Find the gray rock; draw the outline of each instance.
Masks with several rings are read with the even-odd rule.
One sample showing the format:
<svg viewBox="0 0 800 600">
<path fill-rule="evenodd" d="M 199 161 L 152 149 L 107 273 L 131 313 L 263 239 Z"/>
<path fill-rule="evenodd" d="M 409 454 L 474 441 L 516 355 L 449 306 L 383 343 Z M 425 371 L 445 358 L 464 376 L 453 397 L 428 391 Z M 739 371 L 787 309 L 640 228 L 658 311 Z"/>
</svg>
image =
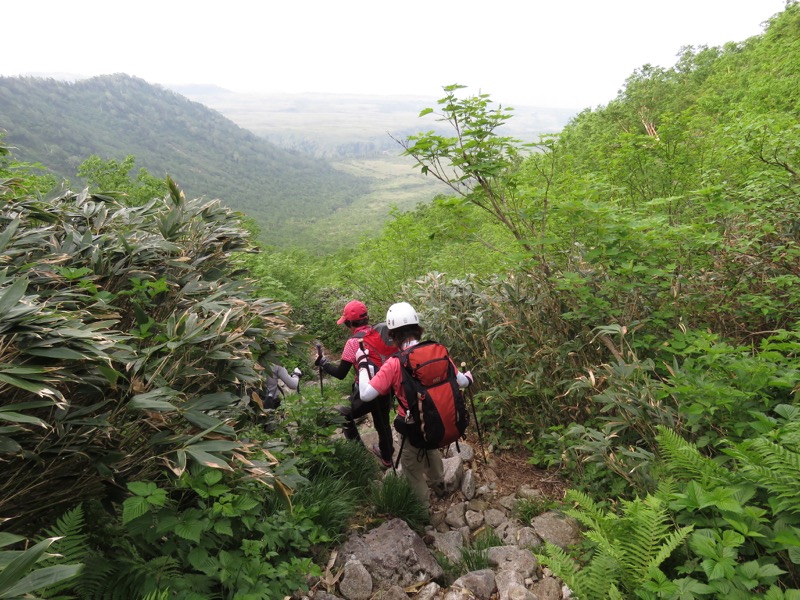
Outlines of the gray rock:
<svg viewBox="0 0 800 600">
<path fill-rule="evenodd" d="M 473 499 L 468 501 L 468 509 L 475 511 L 484 511 L 490 508 L 490 504 L 486 500 L 480 499 Z"/>
<path fill-rule="evenodd" d="M 467 525 L 465 517 L 466 503 L 460 502 L 450 506 L 446 512 L 445 521 L 451 528 L 456 529 Z"/>
<path fill-rule="evenodd" d="M 462 481 L 461 488 L 462 493 L 466 500 L 472 500 L 475 496 L 476 489 L 475 486 L 475 480 L 472 469 L 469 469 L 465 471 Z"/>
<path fill-rule="evenodd" d="M 534 576 L 537 570 L 538 562 L 533 553 L 528 550 L 512 546 L 496 546 L 488 549 L 488 559 L 490 566 L 498 567 L 498 570 L 510 570 L 520 575 L 523 579 L 524 585 L 524 578 Z"/>
<path fill-rule="evenodd" d="M 393 586 L 388 589 L 375 595 L 374 598 L 376 600 L 408 600 L 408 596 L 403 588 L 397 586 Z"/>
<path fill-rule="evenodd" d="M 319 591 L 315 592 L 313 596 L 312 595 L 313 600 L 341 600 L 340 597 L 329 593 L 325 591 Z M 304 599 L 307 597 L 303 597 Z"/>
<path fill-rule="evenodd" d="M 441 600 L 475 600 L 475 596 L 468 590 L 464 588 L 459 588 L 453 587 L 449 588 L 441 598 Z"/>
<path fill-rule="evenodd" d="M 517 496 L 522 499 L 529 500 L 541 500 L 545 497 L 540 490 L 532 487 L 526 484 L 523 484 L 518 487 Z"/>
<path fill-rule="evenodd" d="M 554 544 L 565 549 L 570 546 L 577 544 L 581 541 L 581 535 L 578 523 L 573 519 L 562 514 L 556 511 L 548 511 L 534 518 L 531 523 L 533 528 L 538 536 L 543 540 Z"/>
<path fill-rule="evenodd" d="M 442 588 L 435 582 L 430 582 L 419 590 L 415 596 L 415 600 L 434 600 Z"/>
<path fill-rule="evenodd" d="M 484 512 L 484 517 L 485 523 L 489 526 L 493 527 L 497 527 L 506 521 L 506 516 L 504 512 L 493 508 L 490 508 Z"/>
<path fill-rule="evenodd" d="M 359 560 L 371 575 L 374 588 L 386 590 L 394 584 L 405 588 L 422 581 L 436 579 L 443 575 L 442 570 L 421 538 L 401 519 L 394 519 L 362 535 L 352 535 L 339 550 L 335 565 L 340 567 L 351 559 Z"/>
<path fill-rule="evenodd" d="M 484 517 L 482 512 L 470 510 L 465 511 L 465 518 L 468 528 L 473 531 L 477 529 L 482 525 L 484 521 Z"/>
<path fill-rule="evenodd" d="M 464 539 L 460 531 L 456 530 L 451 530 L 446 532 L 433 534 L 434 540 L 433 546 L 447 557 L 451 562 L 456 563 L 460 561 L 461 557 L 461 550 L 464 546 Z"/>
<path fill-rule="evenodd" d="M 531 590 L 540 600 L 561 600 L 562 596 L 562 587 L 559 581 L 553 577 L 545 577 L 532 585 Z"/>
<path fill-rule="evenodd" d="M 537 535 L 535 530 L 531 527 L 522 527 L 516 531 L 516 538 L 513 543 L 521 548 L 537 548 L 543 545 L 543 540 Z"/>
<path fill-rule="evenodd" d="M 524 578 L 522 574 L 509 570 L 501 570 L 495 574 L 495 580 L 498 592 L 498 600 L 516 600 L 521 592 L 527 591 L 524 585 Z"/>
<path fill-rule="evenodd" d="M 432 528 L 439 531 L 443 531 L 447 530 L 447 526 L 445 522 L 445 511 L 439 511 L 437 512 L 432 512 L 430 515 L 430 524 Z"/>
<path fill-rule="evenodd" d="M 512 512 L 516 506 L 517 502 L 516 496 L 512 495 L 508 495 L 499 499 L 498 504 L 508 512 Z"/>
<path fill-rule="evenodd" d="M 482 569 L 484 570 L 475 571 L 468 573 L 456 580 L 451 587 L 456 588 L 463 588 L 469 590 L 474 596 L 480 600 L 489 600 L 496 587 L 494 572 L 490 569 Z"/>
<path fill-rule="evenodd" d="M 451 493 L 461 488 L 463 478 L 464 474 L 463 461 L 459 455 L 457 455 L 452 457 L 443 459 L 443 468 L 444 474 L 443 479 L 446 492 Z"/>
<path fill-rule="evenodd" d="M 346 600 L 368 600 L 372 596 L 373 584 L 370 574 L 361 562 L 356 559 L 351 559 L 345 564 L 342 577 L 339 583 L 339 590 Z"/>
<path fill-rule="evenodd" d="M 450 445 L 448 449 L 448 456 L 457 455 L 461 457 L 462 461 L 469 462 L 473 460 L 474 456 L 474 451 L 472 447 L 464 441 L 460 441 L 456 444 L 455 442 Z"/>
</svg>

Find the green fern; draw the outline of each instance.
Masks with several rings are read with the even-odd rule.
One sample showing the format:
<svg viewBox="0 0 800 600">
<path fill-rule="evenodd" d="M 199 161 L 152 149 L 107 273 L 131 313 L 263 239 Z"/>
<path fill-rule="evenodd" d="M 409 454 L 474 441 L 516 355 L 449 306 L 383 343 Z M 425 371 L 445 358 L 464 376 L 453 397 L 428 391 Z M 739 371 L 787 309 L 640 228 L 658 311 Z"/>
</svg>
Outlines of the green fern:
<svg viewBox="0 0 800 600">
<path fill-rule="evenodd" d="M 85 517 L 82 505 L 78 505 L 58 519 L 52 528 L 45 530 L 46 538 L 58 538 L 49 549 L 56 555 L 42 561 L 42 565 L 49 566 L 66 563 L 73 563 L 85 565 L 76 577 L 39 591 L 41 598 L 51 598 L 55 596 L 62 598 L 71 597 L 63 595 L 65 591 L 79 589 L 80 581 L 88 572 L 87 566 L 91 564 L 91 552 L 87 535 L 83 533 L 85 526 Z"/>
<path fill-rule="evenodd" d="M 715 461 L 702 455 L 695 445 L 682 438 L 675 430 L 662 426 L 657 426 L 659 432 L 656 437 L 662 457 L 669 472 L 682 480 L 696 480 L 700 482 L 730 483 L 732 474 L 727 469 Z"/>
<path fill-rule="evenodd" d="M 61 537 L 50 548 L 63 556 L 63 560 L 70 562 L 81 562 L 89 552 L 88 536 L 83 533 L 85 526 L 85 517 L 82 505 L 78 506 L 64 514 L 51 529 L 46 530 L 46 537 Z"/>
<path fill-rule="evenodd" d="M 784 437 L 777 443 L 762 437 L 732 445 L 726 452 L 737 460 L 740 473 L 749 480 L 768 491 L 773 498 L 778 498 L 776 509 L 780 511 L 800 512 L 800 453 L 786 444 Z"/>
<path fill-rule="evenodd" d="M 665 502 L 655 496 L 623 502 L 621 506 L 621 514 L 601 510 L 600 506 L 583 493 L 572 490 L 567 494 L 567 501 L 578 503 L 576 508 L 564 511 L 590 529 L 584 535 L 593 545 L 590 558 L 584 569 L 579 569 L 576 563 L 562 550 L 550 545 L 546 545 L 546 554 L 539 558 L 583 600 L 618 598 L 633 594 L 643 586 L 683 542 L 692 530 L 691 526 L 674 530 Z"/>
</svg>

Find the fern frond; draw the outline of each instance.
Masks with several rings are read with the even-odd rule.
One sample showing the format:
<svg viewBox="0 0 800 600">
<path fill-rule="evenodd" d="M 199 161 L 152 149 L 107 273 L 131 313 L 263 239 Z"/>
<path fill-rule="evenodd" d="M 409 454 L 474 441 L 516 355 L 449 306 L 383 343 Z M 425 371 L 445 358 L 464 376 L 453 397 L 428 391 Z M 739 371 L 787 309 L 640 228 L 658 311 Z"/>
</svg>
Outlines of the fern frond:
<svg viewBox="0 0 800 600">
<path fill-rule="evenodd" d="M 159 586 L 160 582 L 166 582 L 181 577 L 181 572 L 176 560 L 170 557 L 160 556 L 147 561 L 142 561 L 126 558 L 117 561 L 112 564 L 106 563 L 106 577 L 100 581 L 94 580 L 95 585 L 91 590 L 87 589 L 84 598 L 91 598 L 95 600 L 124 600 L 132 598 L 139 598 L 152 591 L 160 591 Z"/>
<path fill-rule="evenodd" d="M 678 491 L 678 484 L 671 478 L 663 478 L 658 483 L 654 495 L 662 501 L 666 501 L 672 498 Z"/>
<path fill-rule="evenodd" d="M 695 445 L 682 438 L 675 430 L 662 426 L 656 426 L 659 432 L 656 437 L 662 457 L 668 470 L 676 477 L 681 480 L 695 479 L 704 482 L 728 483 L 731 479 L 729 471 L 711 459 L 702 455 Z"/>
<path fill-rule="evenodd" d="M 84 512 L 81 504 L 67 512 L 56 521 L 56 525 L 45 531 L 47 537 L 60 537 L 51 548 L 62 556 L 59 562 L 80 562 L 84 560 L 89 552 L 88 537 L 83 531 L 85 524 Z"/>
<path fill-rule="evenodd" d="M 658 552 L 652 559 L 647 569 L 653 568 L 654 569 L 658 567 L 671 556 L 674 551 L 685 541 L 688 536 L 694 529 L 693 525 L 689 525 L 673 531 L 668 534 L 666 538 L 662 541 L 661 546 Z"/>
<path fill-rule="evenodd" d="M 584 590 L 583 594 L 575 594 L 579 598 L 603 600 L 609 598 L 609 592 L 612 588 L 616 588 L 615 584 L 619 581 L 620 575 L 620 565 L 611 555 L 599 554 L 594 556 L 590 564 L 578 573 L 578 578 L 580 581 L 580 588 Z"/>
<path fill-rule="evenodd" d="M 645 575 L 653 558 L 658 552 L 664 539 L 669 535 L 670 525 L 666 510 L 662 505 L 660 500 L 653 496 L 648 496 L 645 500 L 637 499 L 624 503 L 624 518 L 625 524 L 624 533 L 617 541 L 624 555 L 622 560 L 626 583 L 626 588 L 635 587 Z"/>
<path fill-rule="evenodd" d="M 800 453 L 762 437 L 739 444 L 734 444 L 725 452 L 735 458 L 739 465 L 742 475 L 755 484 L 762 487 L 781 500 L 779 509 L 800 512 Z"/>
<path fill-rule="evenodd" d="M 544 548 L 545 552 L 538 556 L 540 562 L 546 566 L 570 588 L 576 597 L 582 598 L 585 597 L 584 590 L 578 580 L 579 567 L 576 561 L 569 556 L 562 548 L 549 542 L 545 542 Z"/>
<path fill-rule="evenodd" d="M 116 580 L 113 564 L 108 561 L 99 557 L 88 557 L 85 562 L 85 566 L 75 586 L 75 590 L 79 595 L 79 597 L 87 599 L 102 598 L 103 590 L 112 582 Z"/>
<path fill-rule="evenodd" d="M 566 509 L 562 512 L 572 517 L 588 529 L 603 529 L 606 522 L 615 518 L 614 514 L 604 510 L 596 501 L 585 493 L 578 490 L 570 489 L 565 496 L 565 502 L 570 502 L 576 504 L 576 508 L 570 509 Z"/>
</svg>

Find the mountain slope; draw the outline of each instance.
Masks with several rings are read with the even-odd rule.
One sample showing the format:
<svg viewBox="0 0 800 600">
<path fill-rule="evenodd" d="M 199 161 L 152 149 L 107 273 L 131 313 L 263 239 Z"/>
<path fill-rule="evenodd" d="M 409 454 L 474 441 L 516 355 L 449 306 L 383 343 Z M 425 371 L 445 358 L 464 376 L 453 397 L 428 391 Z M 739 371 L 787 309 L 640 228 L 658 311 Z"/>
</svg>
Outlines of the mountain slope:
<svg viewBox="0 0 800 600">
<path fill-rule="evenodd" d="M 217 112 L 165 89 L 126 75 L 111 75 L 70 83 L 48 79 L 0 77 L 0 126 L 7 134 L 7 140 L 19 160 L 43 163 L 59 177 L 74 179 L 78 165 L 91 154 L 119 160 L 132 153 L 138 165 L 158 177 L 170 174 L 188 195 L 222 199 L 227 205 L 252 217 L 263 228 L 263 237 L 273 243 L 294 245 L 309 239 L 303 234 L 313 229 L 315 223 L 341 210 L 369 191 L 369 181 L 337 170 L 324 161 L 281 149 L 234 124 Z"/>
</svg>

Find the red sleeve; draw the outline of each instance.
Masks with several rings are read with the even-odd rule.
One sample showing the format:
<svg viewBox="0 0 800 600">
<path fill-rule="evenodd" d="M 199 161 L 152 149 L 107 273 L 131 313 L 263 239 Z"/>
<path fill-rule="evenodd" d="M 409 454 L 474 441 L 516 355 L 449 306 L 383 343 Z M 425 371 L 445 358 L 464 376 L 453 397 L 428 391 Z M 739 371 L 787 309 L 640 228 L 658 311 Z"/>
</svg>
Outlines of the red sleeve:
<svg viewBox="0 0 800 600">
<path fill-rule="evenodd" d="M 402 382 L 399 359 L 396 357 L 390 357 L 380 368 L 378 372 L 370 381 L 370 385 L 377 391 L 379 395 L 387 395 L 392 389 L 399 398 L 402 393 Z"/>
<path fill-rule="evenodd" d="M 341 360 L 354 364 L 356 363 L 356 352 L 358 348 L 358 340 L 351 337 L 346 342 L 341 355 Z"/>
</svg>

